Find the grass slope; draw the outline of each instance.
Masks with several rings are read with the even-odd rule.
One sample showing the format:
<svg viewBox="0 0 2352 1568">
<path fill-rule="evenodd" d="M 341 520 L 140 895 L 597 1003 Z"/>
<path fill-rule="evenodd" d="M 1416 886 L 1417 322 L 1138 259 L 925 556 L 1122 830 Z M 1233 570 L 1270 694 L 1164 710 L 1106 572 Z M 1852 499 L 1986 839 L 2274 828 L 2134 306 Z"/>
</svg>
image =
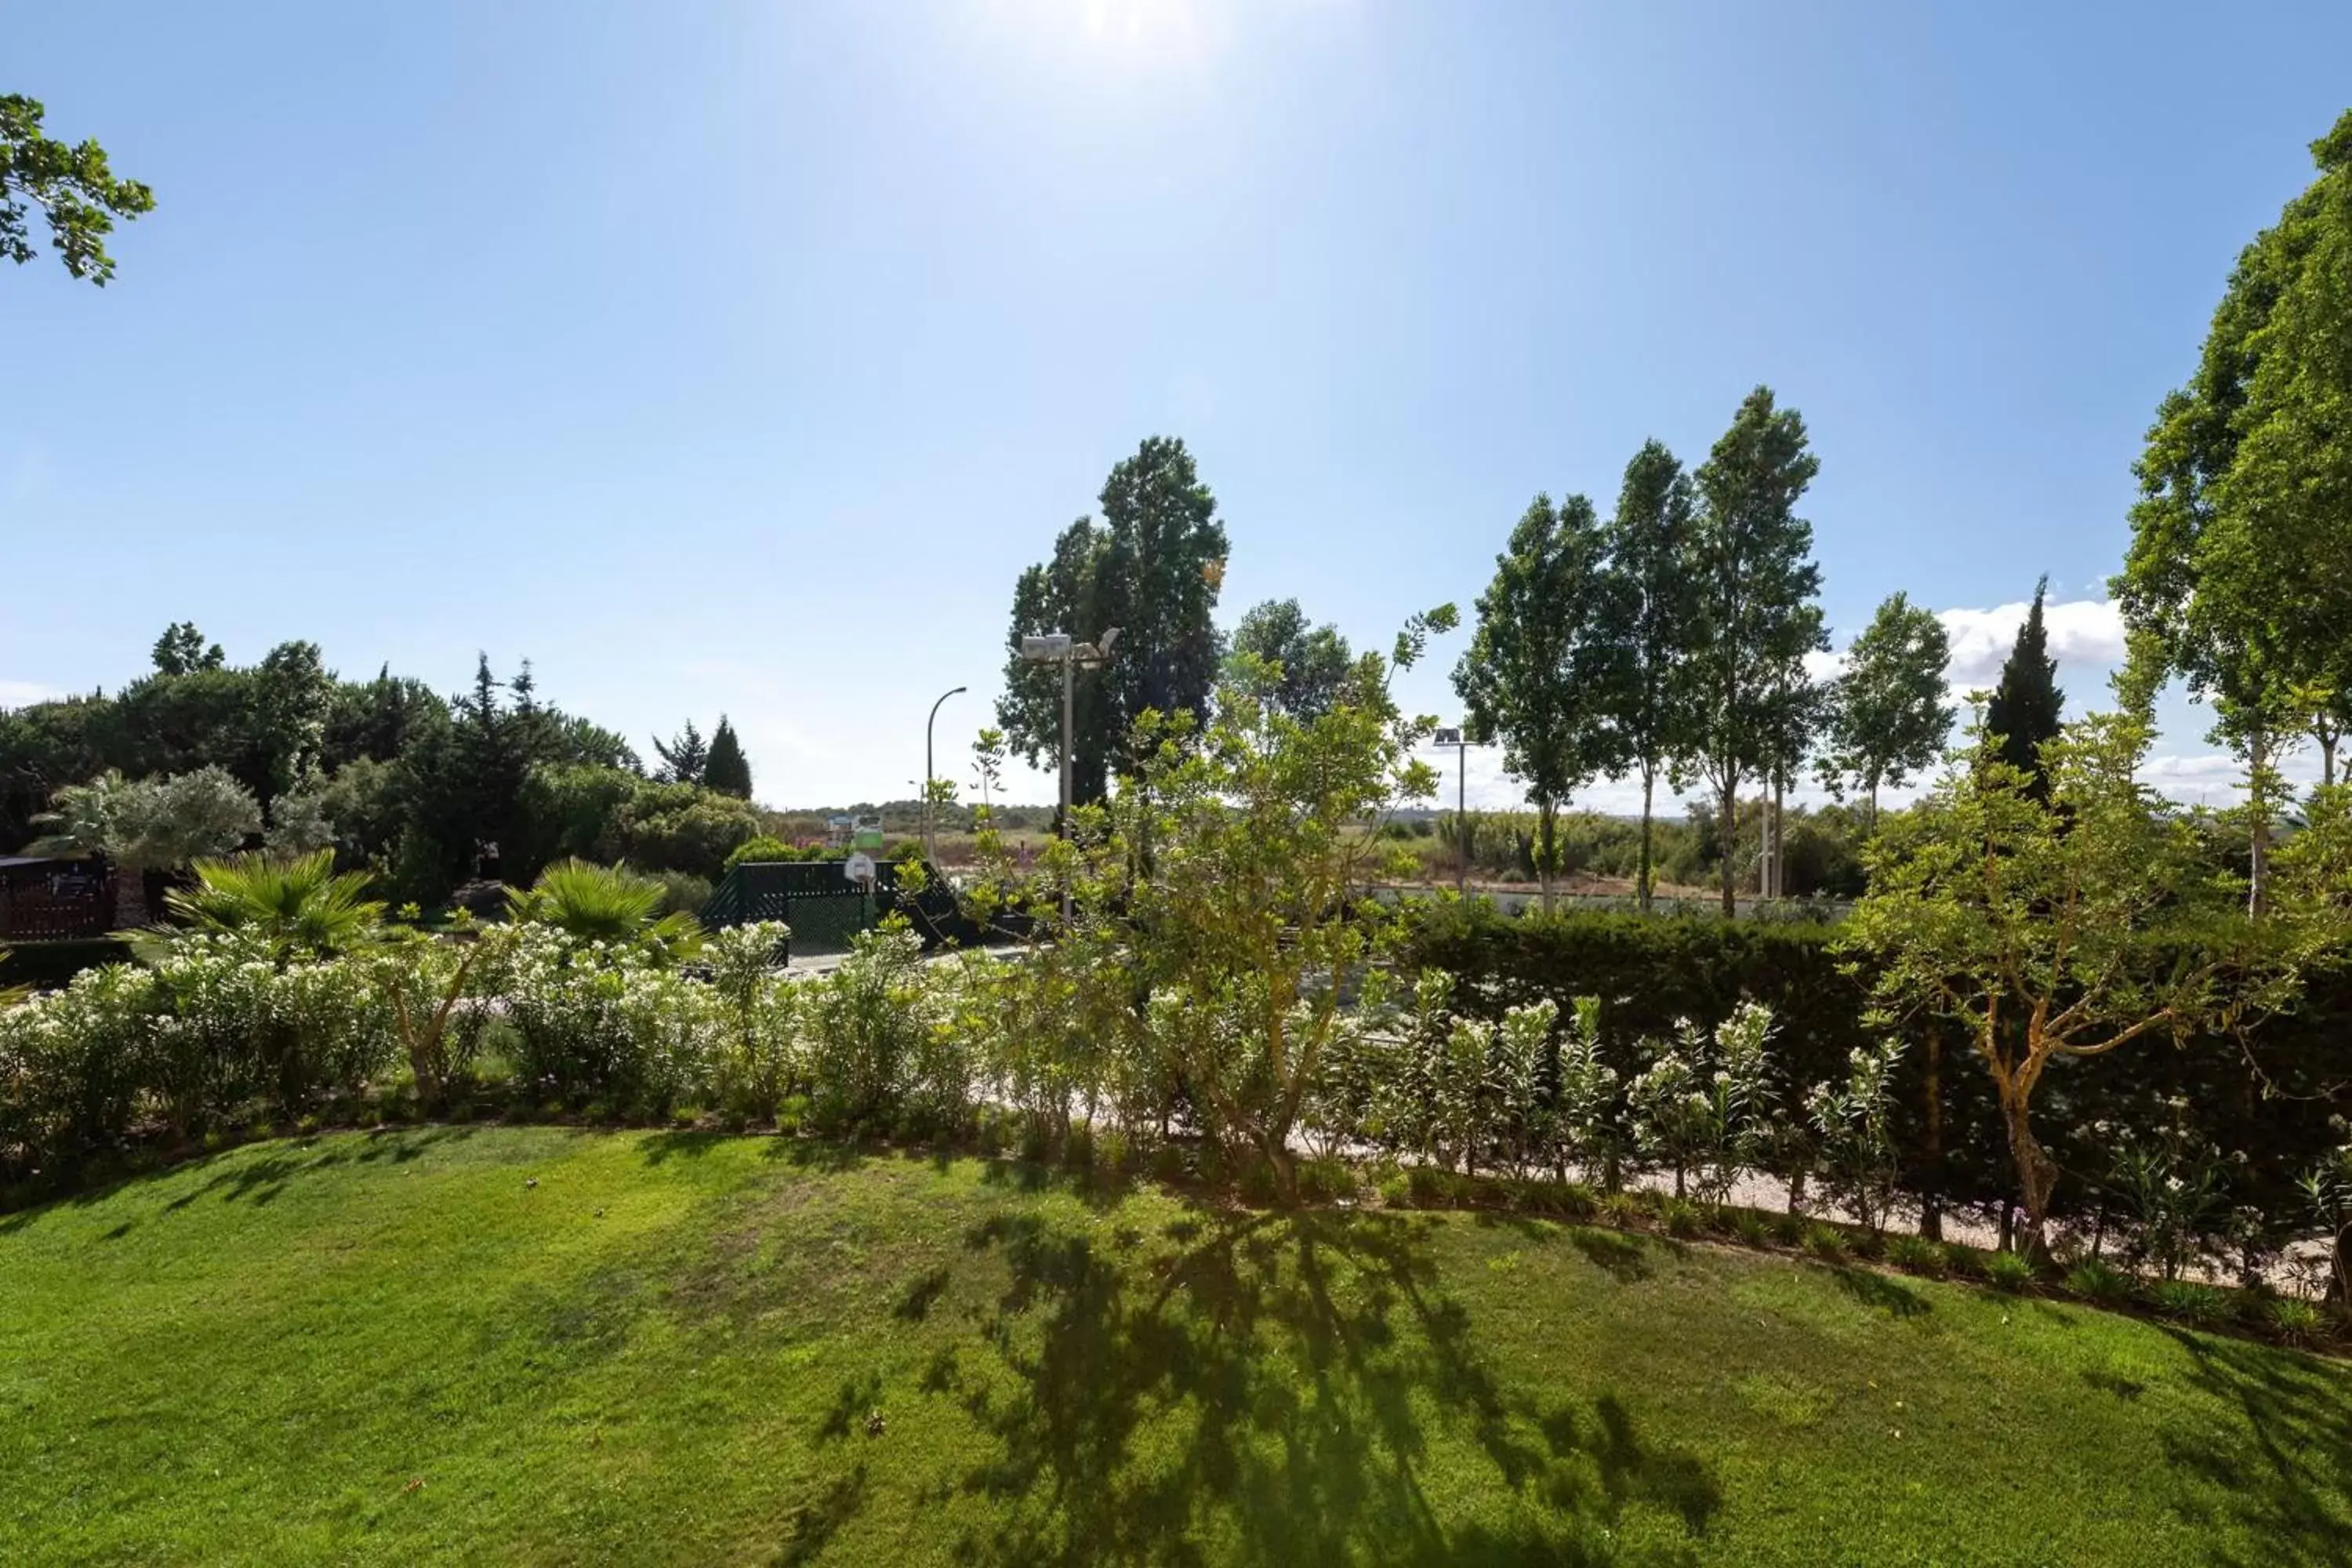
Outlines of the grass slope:
<svg viewBox="0 0 2352 1568">
<path fill-rule="evenodd" d="M 453 1128 L 257 1146 L 0 1222 L 0 1563 L 805 1562 L 2253 1563 L 2352 1561 L 2352 1381 L 2338 1365 L 2084 1310 L 1573 1226 L 1462 1215 L 1259 1214 L 1207 1209 L 1152 1189 L 1110 1198 L 1016 1165 L 855 1154 L 772 1140 Z"/>
</svg>

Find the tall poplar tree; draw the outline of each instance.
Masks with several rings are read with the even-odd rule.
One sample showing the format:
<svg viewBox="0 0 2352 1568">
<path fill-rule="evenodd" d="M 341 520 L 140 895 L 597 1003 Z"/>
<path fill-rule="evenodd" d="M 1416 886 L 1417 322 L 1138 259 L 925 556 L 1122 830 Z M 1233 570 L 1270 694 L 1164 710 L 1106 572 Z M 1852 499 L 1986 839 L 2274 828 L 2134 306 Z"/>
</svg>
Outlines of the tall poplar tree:
<svg viewBox="0 0 2352 1568">
<path fill-rule="evenodd" d="M 1694 762 L 1715 793 L 1723 851 L 1721 895 L 1725 915 L 1736 912 L 1737 806 L 1741 783 L 1790 765 L 1802 748 L 1794 698 L 1804 679 L 1803 656 L 1827 643 L 1817 599 L 1822 574 L 1811 558 L 1811 525 L 1794 513 L 1797 503 L 1819 469 L 1800 414 L 1777 407 L 1771 389 L 1760 385 L 1750 393 L 1696 476 L 1701 504 L 1691 557 L 1697 633 L 1691 669 Z"/>
<path fill-rule="evenodd" d="M 1620 679 L 1611 689 L 1606 719 L 1616 738 L 1615 750 L 1642 780 L 1643 804 L 1636 896 L 1643 913 L 1651 910 L 1654 889 L 1654 800 L 1655 786 L 1691 750 L 1695 736 L 1690 683 L 1698 605 L 1692 563 L 1696 512 L 1693 487 L 1680 462 L 1665 446 L 1653 438 L 1628 463 L 1607 537 L 1610 635 L 1621 652 Z"/>
<path fill-rule="evenodd" d="M 1559 811 L 1593 776 L 1618 764 L 1617 741 L 1609 721 L 1610 696 L 1622 677 L 1607 607 L 1612 588 L 1606 567 L 1605 535 L 1589 499 L 1571 494 L 1555 508 L 1548 495 L 1538 494 L 1515 527 L 1489 586 L 1476 602 L 1477 622 L 1472 644 L 1454 672 L 1454 684 L 1466 709 L 1465 731 L 1475 742 L 1502 743 L 1507 773 L 1525 783 L 1538 818 L 1537 864 L 1545 910 L 1552 909 L 1558 864 L 1557 824 Z"/>
</svg>

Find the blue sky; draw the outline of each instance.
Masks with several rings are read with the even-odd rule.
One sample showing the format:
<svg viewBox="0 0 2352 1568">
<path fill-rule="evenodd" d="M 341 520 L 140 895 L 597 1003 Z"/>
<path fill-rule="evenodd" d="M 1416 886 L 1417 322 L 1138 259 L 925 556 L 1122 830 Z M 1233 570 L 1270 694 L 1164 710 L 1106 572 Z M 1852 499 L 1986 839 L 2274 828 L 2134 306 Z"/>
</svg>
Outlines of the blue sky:
<svg viewBox="0 0 2352 1568">
<path fill-rule="evenodd" d="M 307 636 L 347 675 L 390 664 L 454 690 L 484 648 L 502 671 L 530 656 L 544 693 L 635 737 L 731 712 L 772 803 L 908 795 L 931 698 L 968 683 L 940 716 L 941 755 L 960 761 L 994 692 L 1011 584 L 1146 433 L 1182 435 L 1220 499 L 1234 544 L 1224 614 L 1280 595 L 1375 643 L 1418 606 L 1475 597 L 1511 523 L 1538 488 L 1613 500 L 1623 461 L 1652 434 L 1695 463 L 1758 381 L 1805 413 L 1823 467 L 1808 505 L 1840 642 L 1895 587 L 1952 614 L 1971 683 L 2043 571 L 2062 601 L 2096 600 L 2124 546 L 2131 462 L 2158 397 L 2186 376 L 2233 255 L 2312 174 L 2305 148 L 2352 100 L 2352 7 L 1409 5 L 1354 0 L 970 0 L 944 5 L 91 4 L 14 9 L 1 89 L 45 99 L 55 135 L 97 135 L 160 204 L 115 242 L 120 278 L 101 292 L 46 259 L 0 277 L 9 391 L 0 422 L 0 562 L 19 584 L 0 607 L 0 702 L 124 681 L 164 622 L 191 616 L 241 660 Z M 2096 697 L 2116 638 L 2097 604 L 2067 604 L 2060 643 L 2077 704 Z M 2189 795 L 2224 780 L 2192 712 L 2172 705 L 2165 775 Z M 1407 694 L 1442 713 L 1457 637 Z"/>
</svg>

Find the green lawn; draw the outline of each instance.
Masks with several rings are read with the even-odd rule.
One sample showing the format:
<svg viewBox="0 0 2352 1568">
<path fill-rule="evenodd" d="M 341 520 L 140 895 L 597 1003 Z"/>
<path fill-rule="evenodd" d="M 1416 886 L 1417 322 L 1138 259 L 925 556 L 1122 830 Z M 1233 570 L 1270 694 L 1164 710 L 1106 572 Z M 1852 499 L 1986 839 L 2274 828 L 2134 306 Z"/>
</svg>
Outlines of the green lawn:
<svg viewBox="0 0 2352 1568">
<path fill-rule="evenodd" d="M 772 1140 L 454 1128 L 256 1146 L 0 1222 L 0 1562 L 1259 1563 L 2300 1563 L 2352 1562 L 2352 1376 L 2338 1365 L 2063 1306 L 1573 1226 L 1470 1215 L 1227 1213 L 1148 1190 L 1111 1200 L 1013 1165 L 850 1153 Z"/>
</svg>

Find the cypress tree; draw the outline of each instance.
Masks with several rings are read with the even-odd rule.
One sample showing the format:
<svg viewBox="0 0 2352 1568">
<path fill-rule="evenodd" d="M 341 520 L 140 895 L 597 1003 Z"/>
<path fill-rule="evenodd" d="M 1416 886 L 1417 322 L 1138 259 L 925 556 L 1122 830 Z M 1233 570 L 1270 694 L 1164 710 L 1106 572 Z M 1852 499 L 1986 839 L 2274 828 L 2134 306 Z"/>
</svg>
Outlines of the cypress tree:
<svg viewBox="0 0 2352 1568">
<path fill-rule="evenodd" d="M 746 800 L 751 798 L 752 780 L 749 763 L 728 718 L 722 714 L 709 742 L 700 781 L 709 789 Z"/>
<path fill-rule="evenodd" d="M 2029 614 L 2019 632 L 1987 710 L 1987 729 L 1999 739 L 2000 759 L 2032 774 L 2034 798 L 2047 799 L 2047 778 L 2040 752 L 2042 745 L 2058 735 L 2063 698 L 2055 682 L 2056 660 L 2048 655 L 2044 617 L 2047 575 L 2039 580 Z"/>
</svg>

